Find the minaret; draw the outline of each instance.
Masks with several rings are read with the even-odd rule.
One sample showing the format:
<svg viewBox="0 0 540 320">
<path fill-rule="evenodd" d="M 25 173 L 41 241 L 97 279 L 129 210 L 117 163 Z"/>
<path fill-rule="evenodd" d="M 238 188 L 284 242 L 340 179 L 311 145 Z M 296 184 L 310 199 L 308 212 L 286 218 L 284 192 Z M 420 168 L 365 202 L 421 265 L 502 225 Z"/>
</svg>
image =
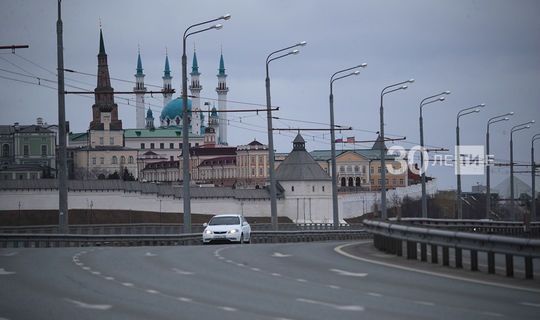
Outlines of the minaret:
<svg viewBox="0 0 540 320">
<path fill-rule="evenodd" d="M 171 101 L 173 92 L 171 82 L 172 79 L 169 65 L 168 54 L 166 54 L 165 66 L 163 79 L 163 87 L 162 91 L 163 95 L 163 107 L 164 107 Z"/>
<path fill-rule="evenodd" d="M 135 76 L 136 82 L 136 87 L 135 85 L 134 90 L 136 97 L 136 128 L 141 129 L 145 128 L 145 124 L 144 111 L 145 111 L 144 104 L 144 96 L 146 92 L 146 88 L 144 86 L 144 79 L 145 75 L 143 73 L 142 63 L 140 53 L 140 49 L 138 53 L 137 67 Z"/>
<path fill-rule="evenodd" d="M 217 130 L 219 126 L 219 119 L 217 111 L 214 105 L 211 110 L 208 119 L 208 128 L 212 128 L 213 129 L 215 134 L 217 135 L 218 131 Z M 217 136 L 216 139 L 217 141 Z"/>
<path fill-rule="evenodd" d="M 149 108 L 146 114 L 146 119 L 145 117 L 146 123 L 146 124 L 145 128 L 151 130 L 155 129 L 154 124 L 154 119 L 153 114 L 151 109 Z"/>
<path fill-rule="evenodd" d="M 201 135 L 201 121 L 200 94 L 202 87 L 199 81 L 200 72 L 199 74 L 196 52 L 194 52 L 193 57 L 192 68 L 192 72 L 190 73 L 191 79 L 191 83 L 189 87 L 192 97 L 192 108 L 191 129 L 191 133 L 197 135 Z"/>
<path fill-rule="evenodd" d="M 227 110 L 227 94 L 229 90 L 226 83 L 226 78 L 227 76 L 225 72 L 223 54 L 221 53 L 219 68 L 217 77 L 218 79 L 218 86 L 216 87 L 216 91 L 218 95 L 219 124 L 219 130 L 217 134 L 218 138 L 218 144 L 223 145 L 227 145 L 227 127 L 228 123 L 227 118 L 227 112 L 221 112 Z"/>
<path fill-rule="evenodd" d="M 104 130 L 105 126 L 102 120 L 102 116 L 106 116 L 108 129 L 113 130 L 122 130 L 122 121 L 118 119 L 118 106 L 114 102 L 114 90 L 111 86 L 107 60 L 107 55 L 105 51 L 104 42 L 102 32 L 100 28 L 100 46 L 98 56 L 97 86 L 94 91 L 95 93 L 95 103 L 92 107 L 92 112 L 93 118 L 90 124 L 90 130 Z"/>
</svg>

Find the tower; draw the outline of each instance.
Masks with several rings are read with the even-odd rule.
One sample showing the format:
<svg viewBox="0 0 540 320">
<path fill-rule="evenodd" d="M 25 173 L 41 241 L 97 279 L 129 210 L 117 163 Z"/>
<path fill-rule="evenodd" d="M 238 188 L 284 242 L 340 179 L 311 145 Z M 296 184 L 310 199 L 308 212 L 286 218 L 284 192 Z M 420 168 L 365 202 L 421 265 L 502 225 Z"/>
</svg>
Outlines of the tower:
<svg viewBox="0 0 540 320">
<path fill-rule="evenodd" d="M 140 53 L 140 49 L 138 53 L 136 75 L 135 73 L 136 87 L 135 85 L 134 90 L 136 97 L 136 128 L 141 129 L 145 127 L 144 109 L 144 96 L 146 92 L 146 88 L 144 86 L 144 79 L 145 75 L 143 73 L 142 63 Z"/>
<path fill-rule="evenodd" d="M 220 61 L 219 66 L 217 78 L 218 78 L 218 86 L 216 87 L 216 91 L 218 95 L 219 124 L 218 139 L 218 143 L 222 145 L 227 145 L 227 112 L 222 112 L 227 109 L 227 94 L 229 90 L 226 83 L 226 78 L 227 76 L 225 72 L 223 54 L 221 53 Z"/>
<path fill-rule="evenodd" d="M 194 52 L 193 57 L 192 68 L 192 72 L 190 73 L 191 79 L 191 83 L 189 87 L 190 92 L 191 90 L 192 100 L 191 133 L 197 135 L 201 135 L 201 118 L 202 114 L 199 112 L 201 111 L 200 104 L 200 93 L 202 89 L 199 80 L 200 72 L 199 74 L 196 52 Z"/>
<path fill-rule="evenodd" d="M 171 83 L 172 79 L 169 65 L 168 54 L 166 54 L 164 73 L 164 76 L 162 77 L 163 81 L 163 87 L 162 91 L 163 97 L 163 107 L 164 107 L 171 101 L 173 92 Z"/>
<path fill-rule="evenodd" d="M 107 56 L 104 45 L 102 31 L 100 28 L 100 46 L 98 56 L 98 62 L 97 85 L 94 91 L 95 93 L 95 102 L 92 108 L 92 120 L 90 124 L 90 130 L 105 130 L 106 128 L 112 130 L 122 130 L 122 121 L 118 119 L 118 106 L 114 102 L 114 90 L 111 86 L 107 60 Z"/>
<path fill-rule="evenodd" d="M 217 135 L 218 131 L 217 130 L 219 126 L 219 119 L 217 111 L 214 105 L 211 110 L 208 119 L 208 127 L 213 129 L 215 134 Z M 216 137 L 216 141 L 217 139 L 219 137 Z"/>
<path fill-rule="evenodd" d="M 155 129 L 154 124 L 154 119 L 153 114 L 151 109 L 149 108 L 146 114 L 145 122 L 146 122 L 145 128 L 151 130 Z"/>
</svg>

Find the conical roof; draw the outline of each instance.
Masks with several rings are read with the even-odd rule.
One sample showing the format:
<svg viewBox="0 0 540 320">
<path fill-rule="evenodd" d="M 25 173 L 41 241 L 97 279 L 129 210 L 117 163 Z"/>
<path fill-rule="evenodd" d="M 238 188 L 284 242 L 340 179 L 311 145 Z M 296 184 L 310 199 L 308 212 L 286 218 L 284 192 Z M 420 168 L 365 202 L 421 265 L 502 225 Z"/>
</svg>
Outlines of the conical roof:
<svg viewBox="0 0 540 320">
<path fill-rule="evenodd" d="M 331 180 L 330 176 L 323 170 L 306 150 L 305 147 L 305 141 L 299 133 L 293 141 L 293 150 L 279 166 L 276 170 L 276 180 L 281 181 L 326 181 Z"/>
</svg>

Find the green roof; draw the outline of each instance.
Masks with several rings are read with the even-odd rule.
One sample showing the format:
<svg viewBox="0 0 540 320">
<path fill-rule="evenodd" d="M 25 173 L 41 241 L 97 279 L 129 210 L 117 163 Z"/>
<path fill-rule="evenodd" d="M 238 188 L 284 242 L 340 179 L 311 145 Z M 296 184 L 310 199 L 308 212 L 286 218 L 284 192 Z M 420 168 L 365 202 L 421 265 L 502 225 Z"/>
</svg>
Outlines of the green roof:
<svg viewBox="0 0 540 320">
<path fill-rule="evenodd" d="M 180 137 L 182 136 L 181 132 L 182 130 L 177 127 L 172 128 L 167 128 L 145 129 L 124 129 L 124 138 L 137 138 L 141 137 L 146 138 L 163 138 Z M 191 136 L 197 136 L 196 134 Z"/>
<path fill-rule="evenodd" d="M 87 132 L 82 132 L 84 133 L 69 133 L 69 141 L 86 141 L 88 136 Z"/>
<path fill-rule="evenodd" d="M 342 154 L 349 151 L 353 152 L 370 160 L 376 160 L 380 159 L 380 150 L 366 149 L 358 149 L 354 150 L 336 150 L 336 157 L 338 157 Z M 310 152 L 311 156 L 317 161 L 327 161 L 331 159 L 331 150 L 315 150 Z M 395 159 L 396 156 L 392 155 L 387 155 L 385 159 Z"/>
</svg>

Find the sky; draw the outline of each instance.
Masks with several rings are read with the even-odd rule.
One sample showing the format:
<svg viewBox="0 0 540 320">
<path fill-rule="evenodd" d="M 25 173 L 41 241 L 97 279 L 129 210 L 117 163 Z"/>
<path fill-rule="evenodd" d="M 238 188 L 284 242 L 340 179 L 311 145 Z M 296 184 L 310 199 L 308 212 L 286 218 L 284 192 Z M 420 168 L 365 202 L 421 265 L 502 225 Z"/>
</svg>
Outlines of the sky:
<svg viewBox="0 0 540 320">
<path fill-rule="evenodd" d="M 373 141 L 379 128 L 380 92 L 388 85 L 414 78 L 408 89 L 386 95 L 384 99 L 385 134 L 388 138 L 407 137 L 389 144 L 409 149 L 419 144 L 419 103 L 424 98 L 447 90 L 452 91 L 445 101 L 431 104 L 424 109 L 424 137 L 426 146 L 450 150 L 439 154 L 453 154 L 457 111 L 485 102 L 482 111 L 460 118 L 461 143 L 465 145 L 484 145 L 488 118 L 512 111 L 516 114 L 509 120 L 491 126 L 491 151 L 497 162 L 508 163 L 511 126 L 535 119 L 537 123 L 529 129 L 514 133 L 514 160 L 521 165 L 530 163 L 532 135 L 540 133 L 540 2 L 533 0 L 418 0 L 250 1 L 185 0 L 181 1 L 99 0 L 63 0 L 62 11 L 65 68 L 91 74 L 96 74 L 100 22 L 102 27 L 111 77 L 113 88 L 118 91 L 132 91 L 139 47 L 148 89 L 158 90 L 162 83 L 165 53 L 168 52 L 175 89 L 180 93 L 182 34 L 188 26 L 229 13 L 233 18 L 223 22 L 222 30 L 212 30 L 189 37 L 187 45 L 189 65 L 195 47 L 199 65 L 202 102 L 215 103 L 219 54 L 223 52 L 227 75 L 229 109 L 265 108 L 265 59 L 269 53 L 302 41 L 309 43 L 299 53 L 271 62 L 270 67 L 272 104 L 280 108 L 273 123 L 275 128 L 329 128 L 329 80 L 334 72 L 363 63 L 369 64 L 358 76 L 341 79 L 334 83 L 335 124 L 353 127 L 352 131 L 336 132 L 336 138 L 354 137 L 358 141 Z M 5 50 L 0 51 L 0 124 L 33 124 L 39 116 L 50 124 L 57 123 L 58 100 L 55 81 L 57 0 L 1 0 L 0 5 L 0 45 L 27 44 L 29 48 L 15 51 Z M 228 137 L 230 145 L 247 144 L 254 139 L 267 144 L 266 115 L 262 113 L 229 114 L 230 123 Z M 66 116 L 72 132 L 86 132 L 90 121 L 93 97 L 67 95 L 66 100 Z M 452 167 L 430 166 L 426 174 L 436 177 L 440 189 L 455 189 L 456 181 Z M 330 149 L 329 131 L 303 131 L 307 150 Z M 134 96 L 129 102 L 116 96 L 123 128 L 133 128 L 135 124 Z M 96 77 L 77 73 L 66 73 L 66 84 L 92 91 L 96 84 Z M 274 144 L 277 152 L 290 152 L 295 131 L 274 132 Z M 508 167 L 495 167 L 492 171 L 492 187 L 510 175 Z M 484 175 L 462 177 L 463 190 L 467 191 L 473 185 L 486 183 Z M 156 116 L 162 111 L 162 96 L 145 98 Z M 372 142 L 354 144 L 338 144 L 336 148 L 370 148 Z M 518 177 L 530 185 L 530 174 L 518 173 Z M 518 171 L 531 170 L 526 167 L 517 167 Z"/>
</svg>

